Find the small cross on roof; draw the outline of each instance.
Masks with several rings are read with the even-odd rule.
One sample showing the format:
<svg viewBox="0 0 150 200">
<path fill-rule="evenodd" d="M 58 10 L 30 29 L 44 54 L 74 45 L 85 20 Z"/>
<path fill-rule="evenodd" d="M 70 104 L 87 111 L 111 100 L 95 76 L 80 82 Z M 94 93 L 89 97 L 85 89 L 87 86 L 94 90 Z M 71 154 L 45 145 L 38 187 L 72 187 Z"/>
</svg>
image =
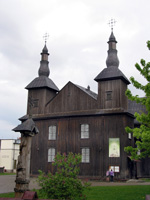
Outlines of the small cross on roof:
<svg viewBox="0 0 150 200">
<path fill-rule="evenodd" d="M 49 34 L 47 33 L 45 33 L 43 37 L 43 38 L 45 42 L 45 45 L 49 37 Z"/>
<path fill-rule="evenodd" d="M 111 31 L 113 31 L 113 27 L 115 26 L 116 20 L 115 19 L 111 19 L 108 24 L 109 24 L 110 28 L 111 26 Z"/>
</svg>

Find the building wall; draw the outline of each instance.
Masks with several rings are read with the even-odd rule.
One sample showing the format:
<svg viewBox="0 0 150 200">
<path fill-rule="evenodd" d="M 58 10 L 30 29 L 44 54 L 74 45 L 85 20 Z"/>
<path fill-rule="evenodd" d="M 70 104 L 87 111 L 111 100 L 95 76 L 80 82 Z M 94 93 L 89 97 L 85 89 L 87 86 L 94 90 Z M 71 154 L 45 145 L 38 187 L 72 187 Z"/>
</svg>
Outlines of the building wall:
<svg viewBox="0 0 150 200">
<path fill-rule="evenodd" d="M 125 127 L 127 126 L 133 127 L 133 118 L 132 118 L 124 113 L 122 114 L 117 114 L 98 116 L 71 117 L 52 119 L 40 121 L 40 120 L 36 121 L 36 124 L 39 130 L 39 134 L 34 137 L 32 141 L 31 168 L 31 174 L 37 174 L 39 169 L 48 172 L 54 172 L 55 170 L 53 167 L 51 162 L 48 162 L 48 148 L 55 148 L 56 152 L 67 153 L 71 152 L 76 153 L 81 153 L 81 149 L 87 147 L 90 149 L 90 163 L 81 163 L 80 167 L 81 169 L 80 174 L 81 176 L 104 177 L 106 176 L 106 172 L 110 166 L 119 166 L 121 172 L 116 173 L 116 177 L 121 178 L 130 178 L 130 171 L 128 165 L 127 155 L 124 151 L 125 146 L 133 144 L 133 138 L 128 140 L 128 135 L 125 131 Z M 109 157 L 109 138 L 119 138 L 120 144 L 120 157 Z M 81 139 L 81 124 L 89 124 L 89 139 Z M 49 131 L 48 128 L 52 125 L 56 125 L 57 131 L 56 140 L 48 140 L 48 135 Z"/>
<path fill-rule="evenodd" d="M 17 161 L 19 153 L 19 143 L 15 143 L 16 140 L 1 140 L 0 157 L 0 167 L 4 167 L 5 169 L 5 170 L 9 171 L 13 171 L 15 168 Z"/>
<path fill-rule="evenodd" d="M 49 89 L 43 88 L 45 89 L 30 89 L 28 95 L 28 101 L 29 103 L 30 101 L 30 106 L 28 102 L 27 109 L 27 112 L 28 114 L 30 109 L 30 113 L 35 114 L 43 114 L 45 111 L 45 106 L 56 94 L 56 92 Z M 31 105 L 32 103 L 32 107 Z"/>
<path fill-rule="evenodd" d="M 88 111 L 92 109 L 97 108 L 97 100 L 88 95 L 76 86 L 70 82 L 57 94 L 53 101 L 46 105 L 46 109 L 45 110 L 47 114 L 52 113 L 64 113 L 72 111 L 78 111 L 82 112 L 84 110 L 88 110 Z"/>
<path fill-rule="evenodd" d="M 127 90 L 127 85 L 120 79 L 118 80 L 112 80 L 102 81 L 98 83 L 98 100 L 99 108 L 103 109 L 118 108 L 122 108 L 126 110 L 127 110 L 127 98 L 125 94 L 126 88 Z M 111 99 L 109 100 L 107 100 L 107 93 L 110 93 L 111 95 Z"/>
</svg>

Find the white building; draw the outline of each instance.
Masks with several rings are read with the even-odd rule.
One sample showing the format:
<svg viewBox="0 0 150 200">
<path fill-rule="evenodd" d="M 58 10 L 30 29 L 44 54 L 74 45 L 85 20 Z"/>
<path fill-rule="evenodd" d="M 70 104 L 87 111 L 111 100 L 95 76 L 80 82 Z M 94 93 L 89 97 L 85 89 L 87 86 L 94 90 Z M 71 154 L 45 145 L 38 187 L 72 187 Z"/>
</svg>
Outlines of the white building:
<svg viewBox="0 0 150 200">
<path fill-rule="evenodd" d="M 15 172 L 18 158 L 19 152 L 20 143 L 20 139 L 15 140 L 13 139 L 4 139 L 0 140 L 0 168 L 4 167 L 4 171 L 5 170 L 9 172 Z"/>
</svg>

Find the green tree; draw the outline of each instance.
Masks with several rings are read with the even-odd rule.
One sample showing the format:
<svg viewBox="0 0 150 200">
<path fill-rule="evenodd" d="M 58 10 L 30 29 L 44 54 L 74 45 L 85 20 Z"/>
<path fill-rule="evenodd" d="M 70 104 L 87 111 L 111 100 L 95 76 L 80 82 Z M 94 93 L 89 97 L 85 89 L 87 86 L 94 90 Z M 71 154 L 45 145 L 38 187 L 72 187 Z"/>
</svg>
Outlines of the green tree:
<svg viewBox="0 0 150 200">
<path fill-rule="evenodd" d="M 130 127 L 126 127 L 126 132 L 130 133 L 131 132 L 133 133 L 133 137 L 137 138 L 136 139 L 136 143 L 135 147 L 129 146 L 124 148 L 126 152 L 131 154 L 131 159 L 139 159 L 143 158 L 150 157 L 150 62 L 146 63 L 147 62 L 143 59 L 141 59 L 140 66 L 137 62 L 135 65 L 136 68 L 140 73 L 146 80 L 146 84 L 144 86 L 132 77 L 130 79 L 134 87 L 143 91 L 144 91 L 145 95 L 145 97 L 141 98 L 138 95 L 134 96 L 132 94 L 130 90 L 128 89 L 127 88 L 126 94 L 129 100 L 130 99 L 132 101 L 136 101 L 136 102 L 141 104 L 145 106 L 146 110 L 146 113 L 140 113 L 142 114 L 136 113 L 135 112 L 135 117 L 138 122 L 140 123 L 140 127 L 131 129 Z M 147 43 L 147 47 L 149 48 L 150 51 L 150 41 L 148 41 Z M 140 154 L 138 154 L 138 151 L 140 151 Z"/>
<path fill-rule="evenodd" d="M 79 178 L 78 180 L 79 168 L 79 164 L 81 161 L 81 155 L 79 154 L 68 153 L 68 157 L 65 153 L 62 155 L 58 152 L 54 160 L 53 165 L 57 167 L 57 171 L 54 175 L 50 173 L 46 176 L 42 171 L 39 171 L 40 174 L 38 178 L 38 182 L 41 187 L 41 188 L 38 193 L 38 198 L 57 199 L 78 200 L 84 200 L 87 198 L 86 197 L 83 193 L 85 188 L 89 186 L 89 184 L 85 182 L 84 181 L 84 185 Z"/>
</svg>

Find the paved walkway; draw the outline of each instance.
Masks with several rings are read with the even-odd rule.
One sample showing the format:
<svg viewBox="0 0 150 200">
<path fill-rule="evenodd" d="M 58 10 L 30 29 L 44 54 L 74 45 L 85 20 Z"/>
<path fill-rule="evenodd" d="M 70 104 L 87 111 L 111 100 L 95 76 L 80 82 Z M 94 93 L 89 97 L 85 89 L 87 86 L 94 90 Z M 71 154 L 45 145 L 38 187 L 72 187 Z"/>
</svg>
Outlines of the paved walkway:
<svg viewBox="0 0 150 200">
<path fill-rule="evenodd" d="M 14 175 L 1 175 L 0 178 L 0 193 L 14 192 L 15 182 L 15 180 L 16 176 Z M 126 182 L 105 182 L 95 181 L 91 181 L 91 186 L 114 186 L 131 185 L 150 185 L 150 182 L 146 182 L 139 180 L 130 180 Z M 39 187 L 36 181 L 36 178 L 31 178 L 29 188 L 30 190 L 34 189 L 38 189 Z"/>
</svg>

